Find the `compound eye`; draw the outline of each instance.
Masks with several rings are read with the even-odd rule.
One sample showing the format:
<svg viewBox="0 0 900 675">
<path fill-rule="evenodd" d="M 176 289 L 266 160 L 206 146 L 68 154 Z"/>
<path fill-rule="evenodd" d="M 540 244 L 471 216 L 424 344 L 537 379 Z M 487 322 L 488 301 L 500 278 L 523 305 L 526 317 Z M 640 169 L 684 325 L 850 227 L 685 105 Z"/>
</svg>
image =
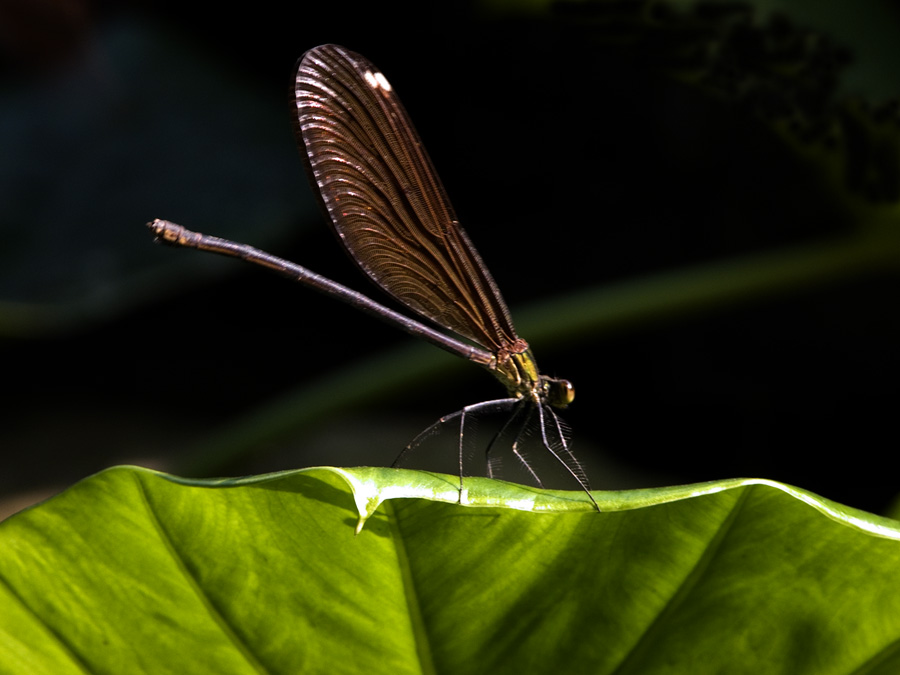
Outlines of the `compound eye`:
<svg viewBox="0 0 900 675">
<path fill-rule="evenodd" d="M 556 408 L 565 408 L 573 402 L 575 394 L 574 387 L 570 381 L 563 379 L 547 378 L 546 385 L 547 383 L 546 397 L 547 403 Z"/>
</svg>

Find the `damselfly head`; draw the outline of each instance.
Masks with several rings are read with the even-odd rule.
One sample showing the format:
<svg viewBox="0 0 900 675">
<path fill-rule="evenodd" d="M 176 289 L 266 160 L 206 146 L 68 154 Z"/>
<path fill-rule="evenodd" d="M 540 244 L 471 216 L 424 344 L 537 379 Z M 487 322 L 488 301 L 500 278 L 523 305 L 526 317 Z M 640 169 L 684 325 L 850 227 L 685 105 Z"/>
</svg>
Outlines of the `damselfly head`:
<svg viewBox="0 0 900 675">
<path fill-rule="evenodd" d="M 556 408 L 563 409 L 573 402 L 575 394 L 573 385 L 569 380 L 541 376 L 541 381 L 545 402 Z"/>
</svg>

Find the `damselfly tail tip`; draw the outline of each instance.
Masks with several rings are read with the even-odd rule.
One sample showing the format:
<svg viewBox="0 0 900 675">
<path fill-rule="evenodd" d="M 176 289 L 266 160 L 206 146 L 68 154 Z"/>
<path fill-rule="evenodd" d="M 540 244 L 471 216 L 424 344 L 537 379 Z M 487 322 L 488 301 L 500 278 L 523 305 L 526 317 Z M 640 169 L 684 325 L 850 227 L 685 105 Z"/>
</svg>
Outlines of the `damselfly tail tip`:
<svg viewBox="0 0 900 675">
<path fill-rule="evenodd" d="M 165 233 L 173 228 L 179 227 L 168 221 L 160 219 L 155 219 L 146 223 L 146 227 L 153 232 L 155 242 L 159 243 L 164 242 L 167 238 Z"/>
<path fill-rule="evenodd" d="M 159 219 L 155 219 L 145 225 L 154 233 L 154 242 L 173 246 L 195 247 L 202 236 L 170 221 Z"/>
</svg>

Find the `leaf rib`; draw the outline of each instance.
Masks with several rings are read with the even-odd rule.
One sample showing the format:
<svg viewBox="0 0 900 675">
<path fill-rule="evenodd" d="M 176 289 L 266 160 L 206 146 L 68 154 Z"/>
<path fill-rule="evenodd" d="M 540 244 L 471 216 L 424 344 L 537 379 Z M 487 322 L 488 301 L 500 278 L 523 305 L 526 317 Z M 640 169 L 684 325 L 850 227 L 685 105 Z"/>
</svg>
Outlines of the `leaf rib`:
<svg viewBox="0 0 900 675">
<path fill-rule="evenodd" d="M 416 646 L 417 654 L 423 673 L 430 675 L 437 673 L 431 646 L 431 638 L 426 626 L 412 567 L 405 544 L 404 535 L 401 528 L 396 506 L 389 501 L 384 503 L 384 507 L 388 514 L 388 521 L 393 534 L 391 538 L 394 543 L 400 575 L 403 583 L 404 596 L 409 610 L 411 628 Z"/>
<path fill-rule="evenodd" d="M 143 481 L 136 477 L 136 482 L 138 486 L 138 493 L 146 509 L 149 519 L 159 536 L 160 541 L 169 553 L 176 566 L 180 569 L 187 584 L 194 590 L 195 594 L 210 616 L 253 669 L 260 673 L 265 674 L 270 672 L 255 655 L 245 641 L 241 640 L 223 614 L 198 582 L 196 576 L 191 573 L 183 557 L 179 555 L 170 535 L 157 516 L 156 511 L 148 497 Z"/>
<path fill-rule="evenodd" d="M 718 554 L 737 517 L 746 504 L 754 487 L 747 487 L 738 494 L 734 504 L 720 524 L 713 537 L 709 540 L 693 566 L 661 609 L 656 614 L 653 620 L 634 643 L 626 656 L 613 672 L 617 675 L 625 675 L 630 672 L 637 673 L 643 672 L 643 667 L 640 661 L 653 653 L 652 644 L 665 629 L 666 623 L 688 599 Z"/>
<path fill-rule="evenodd" d="M 63 639 L 63 636 L 46 622 L 25 600 L 20 594 L 15 591 L 14 585 L 10 584 L 5 577 L 0 576 L 0 584 L 7 592 L 9 596 L 15 598 L 19 606 L 35 619 L 35 623 L 43 627 L 46 633 L 53 636 L 57 644 L 65 654 L 71 658 L 73 665 L 76 665 L 81 672 L 88 673 L 93 672 L 84 660 L 79 657 L 78 653 L 74 650 L 69 642 Z M 11 648 L 8 646 L 4 648 L 8 652 Z M 43 647 L 44 651 L 48 651 L 47 647 Z"/>
</svg>

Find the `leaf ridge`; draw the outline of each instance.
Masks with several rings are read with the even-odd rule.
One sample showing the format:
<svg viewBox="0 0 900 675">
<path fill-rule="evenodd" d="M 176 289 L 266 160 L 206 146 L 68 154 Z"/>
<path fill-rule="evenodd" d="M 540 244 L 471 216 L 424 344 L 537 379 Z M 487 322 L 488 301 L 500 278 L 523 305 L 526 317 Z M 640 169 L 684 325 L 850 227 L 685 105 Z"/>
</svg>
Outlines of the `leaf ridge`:
<svg viewBox="0 0 900 675">
<path fill-rule="evenodd" d="M 896 672 L 896 661 L 899 654 L 900 656 L 900 639 L 896 639 L 874 654 L 864 663 L 846 675 L 871 675 L 879 673 L 892 673 Z M 893 667 L 886 667 L 886 664 L 894 663 Z"/>
<path fill-rule="evenodd" d="M 247 663 L 258 672 L 266 674 L 270 672 L 255 655 L 245 641 L 241 640 L 207 593 L 198 582 L 196 576 L 191 573 L 183 557 L 179 555 L 170 535 L 158 517 L 156 511 L 149 498 L 143 481 L 136 474 L 135 481 L 138 486 L 138 495 L 145 506 L 148 518 L 158 533 L 160 541 L 170 554 L 177 567 L 181 570 L 186 583 L 191 587 L 213 620 L 242 655 Z"/>
<path fill-rule="evenodd" d="M 8 591 L 9 595 L 15 599 L 21 607 L 31 615 L 39 625 L 43 626 L 46 632 L 54 637 L 57 643 L 78 667 L 81 672 L 88 673 L 92 672 L 87 665 L 72 648 L 70 644 L 37 613 L 32 608 L 24 599 L 20 594 L 16 592 L 14 587 L 8 583 L 5 577 L 0 574 L 0 585 Z"/>
<path fill-rule="evenodd" d="M 748 486 L 736 495 L 736 501 L 718 527 L 689 572 L 683 579 L 669 599 L 640 636 L 633 644 L 627 655 L 612 672 L 621 675 L 630 672 L 644 672 L 639 660 L 654 652 L 650 645 L 668 620 L 685 602 L 704 575 L 721 548 L 739 514 L 744 509 L 754 488 Z"/>
<path fill-rule="evenodd" d="M 431 647 L 431 637 L 425 627 L 425 623 L 418 592 L 414 579 L 411 562 L 406 549 L 404 536 L 398 517 L 396 506 L 390 502 L 385 502 L 384 507 L 389 512 L 387 520 L 392 531 L 392 538 L 403 585 L 404 595 L 410 615 L 410 620 L 419 660 L 422 667 L 422 672 L 432 674 L 437 672 Z"/>
</svg>

